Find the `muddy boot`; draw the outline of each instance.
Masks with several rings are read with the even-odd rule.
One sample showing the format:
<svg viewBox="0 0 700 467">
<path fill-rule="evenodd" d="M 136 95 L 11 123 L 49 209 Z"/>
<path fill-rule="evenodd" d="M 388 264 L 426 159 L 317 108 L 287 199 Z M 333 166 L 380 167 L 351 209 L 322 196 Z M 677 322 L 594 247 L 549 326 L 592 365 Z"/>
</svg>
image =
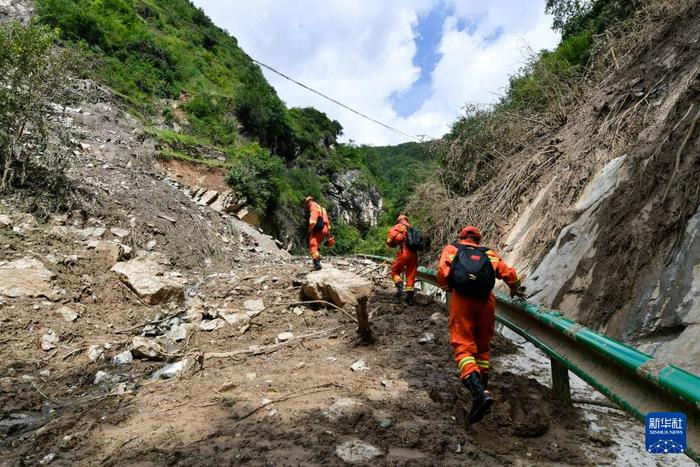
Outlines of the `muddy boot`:
<svg viewBox="0 0 700 467">
<path fill-rule="evenodd" d="M 414 305 L 415 302 L 414 297 L 414 291 L 407 291 L 406 294 L 405 300 L 408 305 Z"/>
<path fill-rule="evenodd" d="M 316 271 L 321 270 L 322 268 L 321 263 L 321 259 L 319 258 L 315 258 L 317 259 L 313 259 L 313 270 Z"/>
<path fill-rule="evenodd" d="M 489 374 L 488 372 L 482 372 L 481 375 L 481 379 L 482 387 L 485 389 L 483 390 L 488 390 L 488 386 Z"/>
<path fill-rule="evenodd" d="M 482 420 L 485 415 L 487 414 L 495 400 L 491 397 L 489 392 L 484 389 L 480 376 L 478 372 L 472 372 L 463 382 L 470 391 L 472 395 L 472 405 L 468 416 L 468 420 L 470 424 L 476 423 Z"/>
<path fill-rule="evenodd" d="M 396 290 L 395 297 L 400 299 L 401 298 L 404 296 L 404 286 L 403 282 L 399 282 L 395 284 Z"/>
</svg>

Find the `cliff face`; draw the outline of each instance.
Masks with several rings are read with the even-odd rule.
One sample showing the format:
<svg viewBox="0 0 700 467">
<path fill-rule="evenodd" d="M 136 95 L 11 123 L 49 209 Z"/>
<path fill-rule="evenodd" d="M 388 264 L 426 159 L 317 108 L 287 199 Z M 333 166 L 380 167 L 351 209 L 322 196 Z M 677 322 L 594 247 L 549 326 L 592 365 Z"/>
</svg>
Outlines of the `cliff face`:
<svg viewBox="0 0 700 467">
<path fill-rule="evenodd" d="M 700 268 L 700 243 L 697 238 L 700 215 L 700 46 L 700 6 L 695 2 L 667 1 L 655 4 L 653 14 L 642 10 L 616 38 L 602 45 L 612 57 L 611 61 L 581 78 L 583 89 L 560 124 L 534 122 L 530 128 L 531 137 L 514 152 L 485 161 L 498 169 L 474 189 L 472 184 L 460 194 L 460 185 L 436 178 L 422 186 L 412 202 L 433 242 L 433 259 L 439 246 L 453 240 L 458 227 L 469 223 L 481 226 L 485 244 L 497 248 L 525 276 L 530 300 L 559 311 L 581 323 L 627 341 L 691 370 L 700 371 L 698 272 Z M 484 150 L 459 151 L 486 142 L 472 139 L 477 130 L 461 132 L 458 126 L 448 144 L 458 144 L 450 162 L 462 167 L 461 179 L 468 181 L 480 174 L 477 165 Z M 493 119 L 487 122 L 506 126 L 515 120 Z"/>
<path fill-rule="evenodd" d="M 700 288 L 700 245 L 698 230 L 700 219 L 700 124 L 700 44 L 697 39 L 700 28 L 700 8 L 696 4 L 662 29 L 640 50 L 629 50 L 630 60 L 610 77 L 609 81 L 595 92 L 577 115 L 534 154 L 526 151 L 518 155 L 506 170 L 518 170 L 526 160 L 551 156 L 554 161 L 532 187 L 503 232 L 501 245 L 510 260 L 528 275 L 526 284 L 535 302 L 559 310 L 582 323 L 603 330 L 609 334 L 641 345 L 644 349 L 695 371 L 700 370 Z"/>
<path fill-rule="evenodd" d="M 376 226 L 383 209 L 383 198 L 375 186 L 362 182 L 360 170 L 350 170 L 346 172 L 333 174 L 327 188 L 327 196 L 331 199 L 330 212 L 334 219 L 342 220 L 349 225 L 354 225 L 365 230 Z"/>
</svg>

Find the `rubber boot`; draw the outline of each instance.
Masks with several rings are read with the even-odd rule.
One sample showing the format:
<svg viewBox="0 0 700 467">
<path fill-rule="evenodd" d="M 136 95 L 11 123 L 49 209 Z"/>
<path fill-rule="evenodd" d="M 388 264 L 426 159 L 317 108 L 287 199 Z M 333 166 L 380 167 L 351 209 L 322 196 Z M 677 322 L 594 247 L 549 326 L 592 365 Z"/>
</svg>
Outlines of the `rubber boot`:
<svg viewBox="0 0 700 467">
<path fill-rule="evenodd" d="M 313 270 L 316 271 L 321 270 L 322 268 L 321 263 L 321 259 L 319 258 L 315 258 L 317 259 L 313 259 Z"/>
<path fill-rule="evenodd" d="M 481 375 L 481 379 L 482 387 L 485 389 L 483 390 L 488 390 L 488 386 L 489 374 L 488 372 L 482 372 Z"/>
<path fill-rule="evenodd" d="M 479 373 L 475 371 L 469 374 L 469 375 L 463 382 L 470 391 L 472 395 L 472 405 L 468 417 L 469 424 L 477 423 L 483 419 L 490 409 L 495 400 L 491 397 L 489 392 L 484 389 Z"/>
<path fill-rule="evenodd" d="M 403 282 L 399 282 L 395 284 L 396 288 L 396 292 L 395 297 L 398 298 L 402 298 L 404 295 L 404 286 Z"/>
<path fill-rule="evenodd" d="M 415 292 L 413 291 L 407 291 L 405 300 L 408 305 L 412 305 L 415 303 L 414 296 Z"/>
</svg>

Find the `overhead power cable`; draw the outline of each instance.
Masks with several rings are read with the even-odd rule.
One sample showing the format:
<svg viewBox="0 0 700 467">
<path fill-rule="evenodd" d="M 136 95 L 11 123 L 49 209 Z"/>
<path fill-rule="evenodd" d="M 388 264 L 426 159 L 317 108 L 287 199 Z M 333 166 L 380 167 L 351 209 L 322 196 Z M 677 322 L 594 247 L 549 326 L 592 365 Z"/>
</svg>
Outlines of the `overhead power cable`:
<svg viewBox="0 0 700 467">
<path fill-rule="evenodd" d="M 356 110 L 341 102 L 290 77 L 270 66 L 264 63 L 254 59 L 248 55 L 253 62 L 306 89 L 370 121 L 405 137 L 411 140 L 415 140 L 422 141 L 426 139 L 427 135 L 411 135 L 388 125 L 365 114 Z M 195 24 L 194 26 L 198 29 L 201 34 L 218 45 L 229 48 L 229 44 L 224 44 L 219 38 L 210 36 L 207 31 Z M 223 30 L 222 31 L 228 35 L 229 33 Z M 162 11 L 162 8 L 156 7 Z"/>
<path fill-rule="evenodd" d="M 388 125 L 354 109 L 343 103 L 290 77 L 270 66 L 255 59 L 251 58 L 253 62 L 304 88 L 348 110 L 370 121 L 410 139 L 414 140 L 416 139 L 421 140 L 422 136 L 411 135 Z"/>
</svg>

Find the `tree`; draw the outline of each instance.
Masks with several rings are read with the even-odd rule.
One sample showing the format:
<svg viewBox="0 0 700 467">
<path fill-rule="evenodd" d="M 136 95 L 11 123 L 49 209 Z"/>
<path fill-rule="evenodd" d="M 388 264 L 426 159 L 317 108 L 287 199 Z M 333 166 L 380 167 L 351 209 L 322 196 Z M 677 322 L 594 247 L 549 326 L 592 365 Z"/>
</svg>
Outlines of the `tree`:
<svg viewBox="0 0 700 467">
<path fill-rule="evenodd" d="M 68 69 L 70 62 L 70 52 L 53 47 L 57 37 L 56 32 L 46 27 L 31 24 L 25 28 L 18 22 L 0 26 L 0 165 L 2 169 L 0 191 L 4 191 L 13 186 L 21 186 L 25 184 L 33 168 L 48 169 L 48 178 L 41 181 L 46 184 L 53 180 L 52 176 L 61 175 L 65 172 L 69 149 L 60 144 L 52 144 L 49 139 L 52 128 L 56 125 L 60 110 L 58 103 L 63 103 L 70 93 L 70 83 Z"/>
</svg>

